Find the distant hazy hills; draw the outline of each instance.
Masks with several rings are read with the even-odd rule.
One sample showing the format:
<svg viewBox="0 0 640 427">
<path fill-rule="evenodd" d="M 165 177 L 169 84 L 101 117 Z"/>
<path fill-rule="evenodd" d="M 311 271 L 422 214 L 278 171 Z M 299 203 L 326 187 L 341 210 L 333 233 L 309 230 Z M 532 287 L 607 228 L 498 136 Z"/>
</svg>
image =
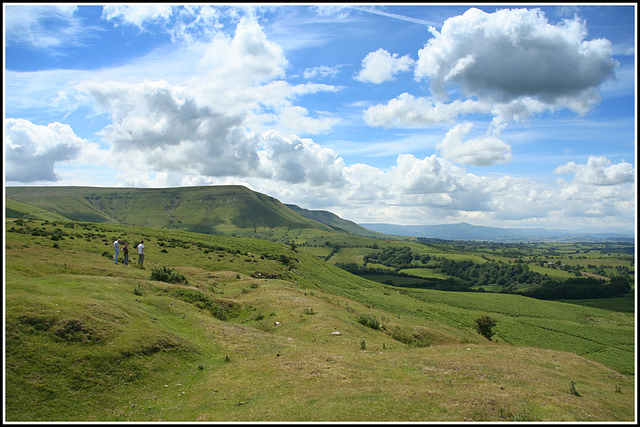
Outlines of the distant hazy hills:
<svg viewBox="0 0 640 427">
<path fill-rule="evenodd" d="M 471 225 L 465 222 L 456 224 L 430 225 L 419 225 L 405 226 L 390 224 L 374 223 L 362 224 L 365 228 L 389 235 L 409 236 L 450 240 L 472 240 L 495 241 L 530 241 L 559 240 L 609 240 L 634 241 L 634 233 L 623 230 L 600 230 L 596 229 L 586 230 L 552 230 L 541 228 L 500 228 Z"/>
</svg>

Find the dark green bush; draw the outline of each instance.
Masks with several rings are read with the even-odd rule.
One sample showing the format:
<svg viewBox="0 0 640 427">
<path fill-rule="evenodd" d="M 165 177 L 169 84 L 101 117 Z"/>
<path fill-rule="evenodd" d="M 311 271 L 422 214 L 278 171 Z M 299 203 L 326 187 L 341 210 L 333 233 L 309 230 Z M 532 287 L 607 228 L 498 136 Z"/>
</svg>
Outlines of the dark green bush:
<svg viewBox="0 0 640 427">
<path fill-rule="evenodd" d="M 375 316 L 370 314 L 366 314 L 360 313 L 357 320 L 358 322 L 375 330 L 380 330 L 382 326 L 382 325 L 379 319 Z"/>
<path fill-rule="evenodd" d="M 497 322 L 491 319 L 486 315 L 479 318 L 475 320 L 476 326 L 480 334 L 484 336 L 491 341 L 491 337 L 495 334 L 492 329 L 496 324 Z"/>
<path fill-rule="evenodd" d="M 150 279 L 151 280 L 161 281 L 169 283 L 180 283 L 187 284 L 188 282 L 187 278 L 183 274 L 178 272 L 173 269 L 170 269 L 165 266 L 161 268 L 154 267 L 151 272 Z"/>
</svg>

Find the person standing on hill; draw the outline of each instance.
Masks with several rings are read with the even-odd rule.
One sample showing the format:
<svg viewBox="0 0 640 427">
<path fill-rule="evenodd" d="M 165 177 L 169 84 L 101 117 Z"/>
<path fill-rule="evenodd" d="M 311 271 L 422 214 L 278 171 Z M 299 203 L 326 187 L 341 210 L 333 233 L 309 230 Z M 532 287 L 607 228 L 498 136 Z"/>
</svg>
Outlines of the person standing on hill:
<svg viewBox="0 0 640 427">
<path fill-rule="evenodd" d="M 127 267 L 128 266 L 129 258 L 129 252 L 128 243 L 125 242 L 122 250 L 124 257 L 124 263 Z"/>
<path fill-rule="evenodd" d="M 137 247 L 139 257 L 138 260 L 138 264 L 143 265 L 144 259 L 144 242 L 143 239 Z"/>
<path fill-rule="evenodd" d="M 113 244 L 115 253 L 114 259 L 114 263 L 117 264 L 118 264 L 117 259 L 118 261 L 119 250 L 119 246 L 120 240 L 118 239 L 116 239 Z"/>
</svg>

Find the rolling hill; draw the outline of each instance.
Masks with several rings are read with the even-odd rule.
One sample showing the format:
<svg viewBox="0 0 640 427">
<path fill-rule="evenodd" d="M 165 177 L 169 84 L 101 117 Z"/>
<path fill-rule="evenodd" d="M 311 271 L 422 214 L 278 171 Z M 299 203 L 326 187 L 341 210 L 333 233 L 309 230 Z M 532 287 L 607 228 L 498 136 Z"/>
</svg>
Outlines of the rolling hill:
<svg viewBox="0 0 640 427">
<path fill-rule="evenodd" d="M 285 230 L 313 229 L 328 233 L 351 233 L 371 236 L 377 234 L 327 212 L 316 212 L 305 210 L 293 205 L 288 206 L 267 195 L 252 191 L 242 186 L 203 186 L 156 189 L 77 187 L 7 187 L 8 208 L 11 201 L 21 202 L 72 220 L 174 229 L 210 234 L 245 236 L 270 239 L 279 229 L 279 236 Z M 12 202 L 10 213 L 15 216 L 33 215 L 31 210 Z"/>
</svg>

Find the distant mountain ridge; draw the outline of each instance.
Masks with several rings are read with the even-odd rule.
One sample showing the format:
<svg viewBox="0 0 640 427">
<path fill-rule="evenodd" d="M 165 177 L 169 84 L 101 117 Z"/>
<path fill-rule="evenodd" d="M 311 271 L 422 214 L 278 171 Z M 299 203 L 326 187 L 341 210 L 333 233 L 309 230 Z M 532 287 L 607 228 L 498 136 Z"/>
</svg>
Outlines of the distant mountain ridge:
<svg viewBox="0 0 640 427">
<path fill-rule="evenodd" d="M 365 228 L 385 234 L 403 236 L 408 236 L 449 240 L 480 240 L 501 242 L 514 241 L 541 240 L 556 240 L 560 239 L 569 240 L 583 239 L 634 241 L 634 233 L 623 230 L 603 230 L 593 229 L 588 231 L 564 230 L 552 230 L 541 228 L 505 228 L 476 226 L 463 222 L 456 224 L 426 225 L 411 225 L 407 226 L 383 223 L 366 223 L 360 224 Z"/>
<path fill-rule="evenodd" d="M 354 222 L 340 218 L 340 217 L 328 211 L 320 210 L 312 210 L 304 209 L 296 205 L 290 204 L 284 204 L 289 208 L 307 218 L 312 219 L 326 225 L 330 226 L 334 229 L 348 233 L 362 236 L 379 237 L 382 233 L 370 230 Z"/>
<path fill-rule="evenodd" d="M 278 228 L 294 229 L 311 228 L 334 233 L 334 228 L 303 216 L 287 207 L 275 198 L 248 189 L 242 186 L 203 186 L 199 187 L 153 188 L 53 187 L 6 187 L 7 200 L 14 200 L 56 213 L 72 220 L 174 229 L 204 233 L 243 236 L 267 234 Z"/>
<path fill-rule="evenodd" d="M 303 209 L 295 205 L 285 205 L 275 198 L 250 190 L 242 185 L 163 188 L 49 187 L 6 187 L 6 217 L 32 216 L 47 219 L 59 219 L 183 230 L 211 234 L 231 235 L 269 239 L 285 235 L 287 230 L 312 229 L 330 233 L 344 233 L 370 237 L 380 236 L 377 232 L 368 230 L 351 221 L 345 220 L 330 212 Z"/>
</svg>

